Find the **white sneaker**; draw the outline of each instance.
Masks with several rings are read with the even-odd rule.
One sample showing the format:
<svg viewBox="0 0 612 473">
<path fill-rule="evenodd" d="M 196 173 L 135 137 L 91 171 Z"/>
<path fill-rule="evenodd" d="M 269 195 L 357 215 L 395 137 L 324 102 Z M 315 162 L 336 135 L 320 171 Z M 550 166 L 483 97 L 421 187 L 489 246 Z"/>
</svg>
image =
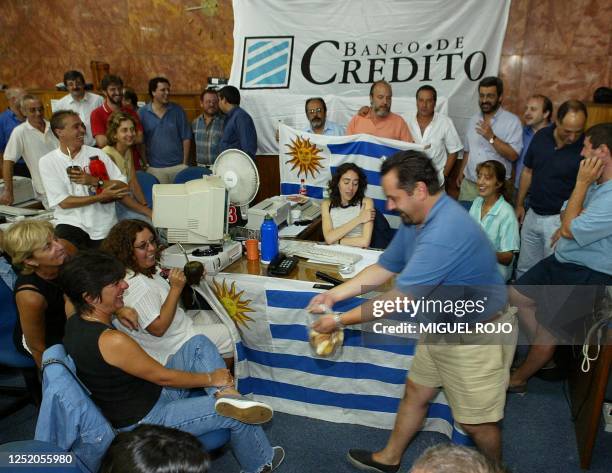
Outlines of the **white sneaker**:
<svg viewBox="0 0 612 473">
<path fill-rule="evenodd" d="M 273 416 L 273 409 L 266 404 L 252 400 L 240 395 L 223 395 L 218 398 L 215 404 L 215 410 L 219 415 L 235 419 L 246 424 L 261 424 L 269 421 Z"/>
</svg>

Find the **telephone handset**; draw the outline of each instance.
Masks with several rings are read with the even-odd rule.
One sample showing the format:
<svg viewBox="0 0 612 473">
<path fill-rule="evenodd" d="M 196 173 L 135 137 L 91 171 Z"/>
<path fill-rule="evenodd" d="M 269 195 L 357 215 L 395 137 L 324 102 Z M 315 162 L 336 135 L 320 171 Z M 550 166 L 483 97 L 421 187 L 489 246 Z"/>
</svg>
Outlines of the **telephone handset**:
<svg viewBox="0 0 612 473">
<path fill-rule="evenodd" d="M 278 253 L 280 254 L 273 260 L 272 260 L 268 266 L 268 275 L 273 276 L 288 276 L 297 266 L 299 259 L 293 255 L 289 257 L 282 253 Z"/>
</svg>

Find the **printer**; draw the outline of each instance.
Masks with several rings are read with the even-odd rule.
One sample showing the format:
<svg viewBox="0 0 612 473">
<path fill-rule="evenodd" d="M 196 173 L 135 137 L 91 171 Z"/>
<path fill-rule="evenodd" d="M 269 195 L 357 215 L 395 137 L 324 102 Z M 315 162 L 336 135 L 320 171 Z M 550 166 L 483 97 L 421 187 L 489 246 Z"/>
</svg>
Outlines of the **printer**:
<svg viewBox="0 0 612 473">
<path fill-rule="evenodd" d="M 291 203 L 283 196 L 276 196 L 265 199 L 256 205 L 248 209 L 248 221 L 246 225 L 246 229 L 259 230 L 266 215 L 270 215 L 278 226 L 287 221 L 291 207 Z"/>
</svg>

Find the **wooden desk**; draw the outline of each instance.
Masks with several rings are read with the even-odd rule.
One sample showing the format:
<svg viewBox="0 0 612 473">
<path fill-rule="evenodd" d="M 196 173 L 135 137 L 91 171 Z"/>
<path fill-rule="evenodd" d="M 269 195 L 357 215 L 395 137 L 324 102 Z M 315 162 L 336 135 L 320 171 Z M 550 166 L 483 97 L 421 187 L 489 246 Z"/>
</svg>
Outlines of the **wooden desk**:
<svg viewBox="0 0 612 473">
<path fill-rule="evenodd" d="M 581 468 L 586 469 L 590 467 L 592 454 L 600 424 L 604 399 L 612 365 L 612 329 L 608 328 L 607 332 L 603 338 L 599 358 L 592 364 L 589 372 L 585 373 L 579 368 L 583 358 L 582 354 L 574 360 L 576 364 L 571 371 L 569 379 L 572 417 L 575 423 L 575 430 Z M 596 347 L 591 347 L 589 355 L 594 356 Z"/>
<path fill-rule="evenodd" d="M 328 284 L 323 281 L 317 280 L 315 273 L 321 271 L 341 280 L 345 279 L 338 273 L 336 265 L 331 265 L 319 263 L 310 263 L 305 260 L 300 259 L 298 266 L 290 275 L 284 278 L 288 279 L 317 282 Z M 267 276 L 267 265 L 260 264 L 260 261 L 248 261 L 244 255 L 242 258 L 223 270 L 223 272 Z"/>
</svg>

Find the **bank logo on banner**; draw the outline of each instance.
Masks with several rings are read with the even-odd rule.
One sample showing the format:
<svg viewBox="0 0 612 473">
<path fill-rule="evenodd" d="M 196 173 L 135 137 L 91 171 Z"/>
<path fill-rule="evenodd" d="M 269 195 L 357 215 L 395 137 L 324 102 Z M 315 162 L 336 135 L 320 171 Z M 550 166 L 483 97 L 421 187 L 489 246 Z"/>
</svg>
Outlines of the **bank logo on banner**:
<svg viewBox="0 0 612 473">
<path fill-rule="evenodd" d="M 275 36 L 273 37 L 245 37 L 244 43 L 241 82 L 241 89 L 265 89 L 276 88 L 281 89 L 289 87 L 291 72 L 294 36 Z"/>
</svg>

